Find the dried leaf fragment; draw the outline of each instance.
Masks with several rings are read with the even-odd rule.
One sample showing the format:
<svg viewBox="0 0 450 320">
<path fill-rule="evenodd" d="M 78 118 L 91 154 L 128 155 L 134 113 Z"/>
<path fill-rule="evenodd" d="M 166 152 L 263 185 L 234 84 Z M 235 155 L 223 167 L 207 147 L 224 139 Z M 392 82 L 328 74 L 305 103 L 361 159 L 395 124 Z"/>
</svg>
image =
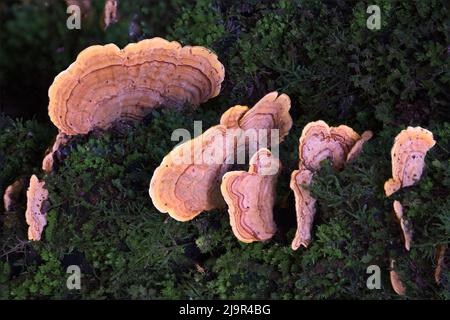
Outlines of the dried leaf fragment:
<svg viewBox="0 0 450 320">
<path fill-rule="evenodd" d="M 127 45 L 122 51 L 114 44 L 91 46 L 81 52 L 74 63 L 56 77 L 49 89 L 49 116 L 53 123 L 64 133 L 69 135 L 84 134 L 95 128 L 108 128 L 115 119 L 141 119 L 153 109 L 162 105 L 175 108 L 182 108 L 188 105 L 195 107 L 213 97 L 218 96 L 224 76 L 224 68 L 215 54 L 203 47 L 195 46 L 181 46 L 177 41 L 170 42 L 161 38 L 154 38 Z"/>
<path fill-rule="evenodd" d="M 413 232 L 409 221 L 405 216 L 403 211 L 403 207 L 399 201 L 395 200 L 393 204 L 394 211 L 399 222 L 402 230 L 403 234 L 405 248 L 408 252 L 410 249 L 412 240 Z"/>
<path fill-rule="evenodd" d="M 222 178 L 221 191 L 229 209 L 230 222 L 234 234 L 241 242 L 250 243 L 256 241 L 262 241 L 270 239 L 276 233 L 276 227 L 273 217 L 273 209 L 276 194 L 275 192 L 276 182 L 280 166 L 279 160 L 275 158 L 269 150 L 265 149 L 261 149 L 250 158 L 250 167 L 248 172 L 242 171 L 231 171 L 226 173 Z"/>
<path fill-rule="evenodd" d="M 425 163 L 424 161 L 427 151 L 435 145 L 432 132 L 420 127 L 409 127 L 406 129 L 401 131 L 396 137 L 391 151 L 392 171 L 392 178 L 386 181 L 384 187 L 386 196 L 389 196 L 403 187 L 411 186 L 420 180 Z"/>
<path fill-rule="evenodd" d="M 30 180 L 30 184 L 27 193 L 27 209 L 25 214 L 26 218 L 26 221 L 29 226 L 28 231 L 28 239 L 31 240 L 38 241 L 41 239 L 41 235 L 44 228 L 47 223 L 46 216 L 46 204 L 48 197 L 48 192 L 45 188 L 45 182 L 41 182 L 34 174 Z"/>
</svg>

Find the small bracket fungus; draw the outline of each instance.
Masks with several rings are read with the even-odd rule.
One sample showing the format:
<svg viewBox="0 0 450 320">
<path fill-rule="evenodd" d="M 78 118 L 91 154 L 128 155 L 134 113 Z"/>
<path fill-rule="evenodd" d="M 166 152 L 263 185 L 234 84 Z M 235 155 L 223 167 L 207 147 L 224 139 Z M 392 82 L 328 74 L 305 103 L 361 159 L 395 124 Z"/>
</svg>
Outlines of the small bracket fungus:
<svg viewBox="0 0 450 320">
<path fill-rule="evenodd" d="M 289 114 L 290 102 L 288 95 L 273 92 L 266 95 L 251 109 L 245 106 L 235 106 L 226 111 L 221 117 L 220 124 L 212 127 L 199 136 L 176 147 L 165 157 L 159 167 L 155 170 L 150 183 L 149 193 L 155 207 L 162 212 L 166 212 L 178 221 L 187 221 L 192 219 L 203 211 L 224 207 L 225 203 L 220 190 L 220 185 L 223 175 L 232 168 L 236 161 L 239 151 L 258 150 L 262 144 L 263 130 L 267 130 L 270 136 L 272 128 L 279 131 L 279 141 L 270 140 L 264 147 L 272 147 L 282 141 L 289 131 L 292 125 L 292 120 Z"/>
<path fill-rule="evenodd" d="M 421 127 L 409 127 L 406 129 L 401 131 L 396 137 L 391 151 L 392 169 L 392 178 L 386 181 L 384 187 L 386 196 L 390 196 L 401 188 L 411 186 L 420 180 L 424 166 L 424 161 L 427 151 L 435 145 L 435 141 L 431 132 Z"/>
<path fill-rule="evenodd" d="M 359 136 L 353 129 L 347 126 L 343 125 L 336 127 L 329 127 L 324 121 L 320 120 L 319 121 L 311 122 L 304 127 L 299 143 L 299 155 L 300 161 L 308 170 L 317 171 L 320 167 L 320 162 L 326 159 L 330 159 L 337 170 L 343 168 L 349 155 L 351 160 L 357 156 L 361 150 L 363 143 L 370 139 L 373 134 L 369 131 L 363 132 L 363 137 Z"/>
<path fill-rule="evenodd" d="M 224 76 L 224 68 L 215 54 L 203 47 L 195 46 L 181 46 L 177 41 L 170 42 L 161 38 L 154 38 L 127 45 L 122 51 L 114 44 L 91 46 L 81 52 L 74 63 L 56 77 L 49 89 L 49 116 L 53 123 L 64 133 L 71 135 L 87 133 L 96 127 L 108 128 L 115 119 L 141 119 L 156 107 L 162 106 L 181 108 L 187 104 L 195 107 L 213 97 L 218 96 Z"/>
<path fill-rule="evenodd" d="M 311 182 L 316 171 L 320 169 L 320 162 L 326 159 L 330 159 L 334 167 L 338 169 L 343 168 L 345 164 L 352 161 L 358 156 L 362 149 L 363 144 L 372 137 L 372 131 L 366 131 L 360 136 L 350 127 L 343 125 L 336 127 L 330 127 L 324 121 L 320 120 L 306 125 L 299 140 L 299 170 L 292 171 L 290 186 L 294 193 L 296 205 L 297 220 L 298 228 L 291 246 L 293 250 L 297 250 L 302 244 L 305 248 L 309 245 L 311 237 L 311 231 L 315 213 L 315 204 L 316 200 L 311 195 L 307 187 Z"/>
<path fill-rule="evenodd" d="M 25 186 L 25 183 L 24 179 L 21 179 L 17 180 L 6 188 L 3 198 L 4 202 L 4 206 L 5 212 L 8 212 L 13 211 L 16 204 L 21 193 Z"/>
<path fill-rule="evenodd" d="M 393 204 L 394 211 L 399 222 L 402 230 L 403 234 L 405 248 L 408 252 L 410 249 L 412 240 L 413 232 L 410 226 L 409 222 L 406 218 L 403 211 L 403 207 L 399 201 L 395 200 Z"/>
<path fill-rule="evenodd" d="M 229 208 L 230 223 L 234 234 L 241 242 L 250 243 L 256 241 L 262 241 L 270 239 L 276 233 L 276 226 L 273 219 L 273 208 L 275 201 L 276 192 L 275 187 L 280 165 L 280 161 L 272 155 L 270 151 L 266 149 L 261 149 L 250 158 L 249 171 L 234 171 L 228 172 L 222 177 L 221 192 Z"/>
<path fill-rule="evenodd" d="M 104 29 L 106 30 L 110 24 L 113 24 L 118 22 L 118 0 L 105 0 L 105 3 L 103 11 L 102 20 L 102 24 Z"/>
<path fill-rule="evenodd" d="M 390 279 L 393 290 L 400 296 L 404 296 L 406 292 L 406 289 L 403 283 L 395 269 L 395 260 L 391 258 L 390 269 Z"/>
<path fill-rule="evenodd" d="M 50 149 L 46 156 L 44 158 L 42 164 L 42 168 L 44 172 L 49 173 L 53 171 L 54 159 L 54 155 L 59 149 L 61 147 L 67 144 L 69 140 L 69 137 L 65 134 L 61 132 L 56 136 L 53 146 Z"/>
<path fill-rule="evenodd" d="M 311 183 L 313 176 L 313 172 L 303 167 L 302 169 L 293 171 L 291 176 L 290 187 L 294 191 L 297 220 L 297 230 L 291 245 L 293 250 L 297 250 L 302 244 L 305 248 L 309 245 L 311 237 L 311 233 L 315 212 L 315 207 L 316 199 L 312 197 L 307 187 Z"/>
<path fill-rule="evenodd" d="M 354 161 L 361 152 L 364 144 L 365 143 L 372 138 L 373 134 L 371 131 L 366 131 L 361 135 L 361 139 L 357 140 L 353 147 L 351 148 L 347 156 L 347 163 L 350 163 Z"/>
<path fill-rule="evenodd" d="M 441 278 L 443 269 L 445 266 L 444 262 L 445 254 L 447 247 L 447 245 L 439 245 L 437 249 L 436 264 L 436 266 L 434 276 L 436 284 L 440 285 L 441 283 Z"/>
<path fill-rule="evenodd" d="M 46 208 L 48 196 L 48 192 L 45 188 L 45 182 L 41 182 L 34 174 L 30 180 L 30 184 L 27 193 L 27 200 L 26 221 L 29 226 L 28 231 L 28 239 L 31 240 L 38 241 L 41 239 L 41 235 L 44 228 L 47 223 L 46 216 Z"/>
<path fill-rule="evenodd" d="M 285 94 L 280 95 L 275 91 L 264 96 L 261 100 L 256 103 L 254 107 L 243 113 L 238 122 L 240 128 L 243 130 L 255 129 L 256 130 L 264 129 L 266 130 L 275 129 L 279 131 L 280 143 L 288 133 L 292 126 L 293 121 L 289 113 L 291 102 L 289 96 Z"/>
</svg>

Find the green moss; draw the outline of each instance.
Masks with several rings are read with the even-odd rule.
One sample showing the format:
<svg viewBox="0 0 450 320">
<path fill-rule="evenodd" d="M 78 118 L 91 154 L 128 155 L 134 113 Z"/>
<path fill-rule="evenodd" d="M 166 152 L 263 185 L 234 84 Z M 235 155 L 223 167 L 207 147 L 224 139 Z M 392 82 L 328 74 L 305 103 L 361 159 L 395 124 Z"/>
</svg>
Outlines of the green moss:
<svg viewBox="0 0 450 320">
<path fill-rule="evenodd" d="M 393 218 L 391 199 L 386 199 L 383 192 L 383 181 L 390 173 L 389 146 L 397 130 L 386 131 L 384 135 L 376 137 L 364 147 L 364 152 L 356 162 L 336 173 L 326 161 L 311 187 L 318 204 L 312 244 L 307 250 L 292 251 L 289 246 L 296 224 L 279 222 L 283 215 L 294 215 L 293 209 L 282 209 L 279 202 L 286 201 L 293 205 L 294 198 L 287 189 L 289 174 L 297 164 L 288 166 L 280 178 L 279 199 L 274 214 L 281 231 L 268 243 L 241 244 L 233 236 L 226 211 L 218 210 L 201 215 L 189 223 L 180 223 L 156 211 L 148 195 L 148 185 L 153 169 L 176 142 L 167 141 L 168 133 L 175 128 L 191 126 L 195 115 L 189 113 L 180 118 L 176 112 L 154 112 L 148 124 L 140 124 L 121 133 L 112 131 L 78 139 L 69 156 L 58 170 L 45 178 L 50 194 L 51 208 L 43 241 L 29 244 L 27 254 L 15 256 L 13 264 L 23 270 L 9 282 L 3 282 L 2 286 L 9 285 L 9 298 L 47 297 L 64 298 L 266 298 L 282 299 L 335 298 L 395 298 L 388 279 L 389 257 L 395 257 L 408 289 L 408 298 L 446 298 L 448 287 L 447 279 L 440 288 L 433 283 L 435 245 L 448 242 L 449 234 L 448 192 L 449 172 L 447 145 L 439 144 L 427 156 L 427 170 L 420 184 L 396 195 L 404 204 L 415 231 L 413 247 L 409 255 L 404 251 L 397 222 Z M 81 265 L 83 274 L 81 291 L 65 290 L 65 268 L 71 264 Z M 372 264 L 379 265 L 382 270 L 382 290 L 368 290 L 366 268 Z M 448 125 L 433 128 L 439 142 L 448 141 Z"/>
</svg>

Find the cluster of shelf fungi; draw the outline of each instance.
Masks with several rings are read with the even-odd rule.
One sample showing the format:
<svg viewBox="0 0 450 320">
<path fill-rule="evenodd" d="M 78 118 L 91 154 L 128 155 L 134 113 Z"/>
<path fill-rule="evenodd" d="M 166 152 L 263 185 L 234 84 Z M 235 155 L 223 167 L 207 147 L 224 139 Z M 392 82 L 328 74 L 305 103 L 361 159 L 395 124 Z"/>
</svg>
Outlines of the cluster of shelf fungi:
<svg viewBox="0 0 450 320">
<path fill-rule="evenodd" d="M 227 110 L 221 117 L 219 123 L 192 140 L 180 144 L 167 154 L 153 174 L 150 184 L 149 193 L 155 208 L 179 221 L 189 221 L 204 211 L 227 208 L 232 231 L 238 240 L 247 243 L 269 240 L 277 232 L 272 212 L 276 196 L 276 184 L 281 162 L 270 150 L 277 146 L 288 135 L 293 123 L 289 111 L 292 103 L 287 95 L 270 92 L 252 107 L 237 105 Z M 162 106 L 180 110 L 188 106 L 194 108 L 219 94 L 225 74 L 224 68 L 215 54 L 205 48 L 197 46 L 182 46 L 177 42 L 154 38 L 131 44 L 122 49 L 112 44 L 101 46 L 92 46 L 82 51 L 72 65 L 57 76 L 49 89 L 49 117 L 60 131 L 42 163 L 42 170 L 47 174 L 53 171 L 55 154 L 76 135 L 84 135 L 96 128 L 108 129 L 115 120 L 126 119 L 140 120 L 155 108 Z M 294 251 L 301 246 L 307 248 L 310 243 L 316 203 L 308 188 L 322 161 L 328 158 L 335 169 L 341 169 L 359 156 L 364 144 L 373 136 L 370 130 L 360 135 L 346 125 L 332 127 L 320 120 L 305 125 L 299 140 L 299 168 L 291 173 L 290 188 L 294 191 L 297 220 L 297 230 L 291 246 Z M 387 197 L 402 188 L 417 184 L 422 174 L 426 153 L 435 143 L 432 132 L 420 127 L 409 127 L 397 134 L 391 151 L 392 177 L 386 181 L 384 188 Z M 30 180 L 27 195 L 26 221 L 29 226 L 28 240 L 39 241 L 46 222 L 48 192 L 45 188 L 45 183 L 33 175 Z M 401 227 L 406 250 L 410 250 L 413 233 L 402 205 L 399 201 L 393 201 L 393 209 Z M 26 186 L 26 181 L 18 180 L 6 189 L 4 199 L 6 212 L 11 207 L 18 192 Z M 249 152 L 255 150 L 251 155 L 248 171 L 234 171 L 233 162 L 239 151 Z M 391 259 L 391 284 L 399 295 L 405 295 L 405 288 L 395 270 L 395 261 Z M 438 249 L 438 263 L 434 275 L 439 284 L 445 247 Z M 272 130 L 277 130 L 278 139 L 271 139 Z M 234 134 L 232 143 L 227 139 L 230 131 Z M 248 130 L 252 130 L 257 134 L 247 135 Z"/>
</svg>

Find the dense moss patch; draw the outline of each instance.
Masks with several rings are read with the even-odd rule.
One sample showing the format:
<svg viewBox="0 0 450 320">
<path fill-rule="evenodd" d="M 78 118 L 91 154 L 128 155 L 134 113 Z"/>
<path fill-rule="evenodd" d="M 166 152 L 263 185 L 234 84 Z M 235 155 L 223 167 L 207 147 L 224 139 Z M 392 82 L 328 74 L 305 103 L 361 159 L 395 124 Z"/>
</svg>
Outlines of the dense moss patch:
<svg viewBox="0 0 450 320">
<path fill-rule="evenodd" d="M 163 157 L 176 143 L 168 138 L 172 129 L 191 126 L 197 115 L 187 114 L 181 118 L 177 112 L 156 111 L 142 124 L 132 126 L 124 123 L 117 129 L 77 138 L 68 146 L 67 157 L 55 172 L 44 177 L 50 196 L 49 222 L 41 242 L 24 244 L 23 252 L 7 253 L 9 263 L 4 264 L 6 297 L 20 298 L 39 297 L 68 298 L 347 298 L 394 298 L 388 279 L 389 256 L 394 256 L 401 264 L 404 279 L 410 289 L 409 297 L 445 298 L 448 293 L 448 270 L 444 275 L 443 287 L 438 288 L 433 282 L 435 244 L 448 242 L 448 190 L 450 179 L 447 147 L 433 149 L 427 159 L 427 171 L 421 184 L 396 195 L 406 206 L 416 232 L 412 251 L 409 255 L 403 250 L 398 226 L 393 217 L 391 200 L 384 197 L 383 182 L 390 172 L 389 145 L 396 131 L 376 137 L 368 144 L 359 160 L 337 173 L 326 162 L 311 188 L 319 201 L 312 245 L 308 250 L 291 251 L 290 244 L 295 228 L 292 193 L 288 191 L 289 174 L 297 164 L 285 167 L 281 176 L 275 217 L 280 229 L 273 240 L 263 244 L 241 244 L 233 236 L 226 210 L 205 213 L 188 223 L 177 222 L 154 208 L 148 195 L 148 186 L 153 170 Z M 83 274 L 81 291 L 66 290 L 66 267 L 72 264 L 80 265 Z M 382 269 L 383 290 L 368 290 L 366 286 L 366 268 L 373 263 Z M 448 139 L 448 125 L 435 130 L 439 143 Z M 25 227 L 20 237 L 25 238 Z M 13 247 L 15 239 L 9 238 Z"/>
</svg>

